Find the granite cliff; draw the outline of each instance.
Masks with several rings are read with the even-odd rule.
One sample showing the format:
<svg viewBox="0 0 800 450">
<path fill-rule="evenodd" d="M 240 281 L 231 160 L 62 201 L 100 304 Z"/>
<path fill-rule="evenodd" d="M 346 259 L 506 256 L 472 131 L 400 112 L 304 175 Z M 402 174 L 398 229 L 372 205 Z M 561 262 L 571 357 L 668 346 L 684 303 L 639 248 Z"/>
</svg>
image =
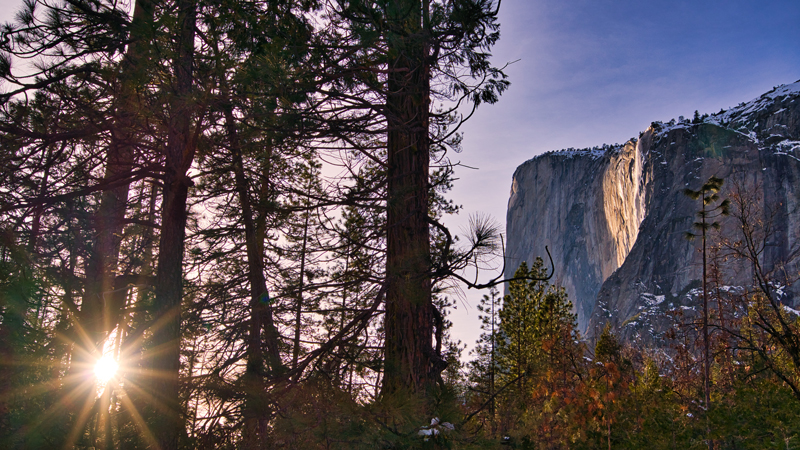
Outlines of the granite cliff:
<svg viewBox="0 0 800 450">
<path fill-rule="evenodd" d="M 507 213 L 507 276 L 511 276 L 520 262 L 546 256 L 545 245 L 553 253 L 555 281 L 564 286 L 573 302 L 581 331 L 590 337 L 607 322 L 617 327 L 626 338 L 651 339 L 663 331 L 666 324 L 662 319 L 671 309 L 696 309 L 702 270 L 700 240 L 688 241 L 684 233 L 691 230 L 699 204 L 684 195 L 684 188 L 697 189 L 713 174 L 729 181 L 721 193 L 724 197 L 734 181 L 752 191 L 758 190 L 761 210 L 775 212 L 764 219 L 773 222 L 774 233 L 762 258 L 768 265 L 795 260 L 784 270 L 790 276 L 797 271 L 800 248 L 800 81 L 777 88 L 752 101 L 713 115 L 665 123 L 655 122 L 637 138 L 621 145 L 579 150 L 571 149 L 542 154 L 520 165 L 514 173 Z M 747 286 L 751 277 L 747 265 L 730 260 L 725 267 L 725 286 L 732 288 Z M 791 307 L 799 297 L 799 284 L 786 288 L 784 301 Z M 737 232 L 733 219 L 722 220 L 722 233 L 732 236 Z"/>
</svg>

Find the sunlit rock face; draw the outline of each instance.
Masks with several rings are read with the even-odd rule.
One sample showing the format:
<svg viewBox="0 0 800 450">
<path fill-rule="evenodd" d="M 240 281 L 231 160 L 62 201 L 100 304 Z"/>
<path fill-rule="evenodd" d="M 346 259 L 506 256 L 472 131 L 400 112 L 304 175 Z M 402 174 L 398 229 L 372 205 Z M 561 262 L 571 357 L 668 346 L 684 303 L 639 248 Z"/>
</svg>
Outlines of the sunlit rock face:
<svg viewBox="0 0 800 450">
<path fill-rule="evenodd" d="M 726 180 L 721 196 L 729 195 L 735 180 L 750 192 L 761 186 L 760 209 L 773 211 L 774 234 L 770 239 L 763 259 L 770 262 L 800 259 L 800 97 L 800 82 L 776 89 L 755 100 L 692 123 L 688 122 L 655 123 L 638 138 L 623 145 L 585 150 L 568 150 L 546 153 L 522 164 L 514 174 L 507 216 L 507 249 L 506 276 L 511 276 L 520 263 L 542 255 L 546 260 L 545 245 L 552 253 L 556 281 L 565 287 L 573 303 L 581 332 L 590 338 L 610 322 L 627 339 L 653 340 L 669 326 L 668 315 L 677 310 L 697 310 L 702 276 L 701 239 L 687 240 L 684 235 L 691 230 L 701 203 L 687 198 L 683 189 L 698 189 L 713 174 Z M 731 291 L 749 285 L 752 275 L 749 265 L 729 259 L 721 265 L 720 285 Z M 737 226 L 732 218 L 722 219 L 721 235 L 736 238 Z M 787 290 L 784 300 L 791 306 L 798 297 L 800 282 Z M 796 264 L 786 267 L 786 274 L 798 273 Z"/>
<path fill-rule="evenodd" d="M 574 305 L 581 328 L 586 325 L 593 310 L 597 294 L 603 282 L 622 264 L 636 240 L 640 223 L 644 215 L 644 192 L 641 151 L 637 143 L 630 142 L 621 147 L 589 150 L 568 150 L 546 154 L 528 161 L 517 169 L 514 175 L 507 217 L 507 235 L 508 243 L 506 275 L 511 276 L 522 261 L 530 263 L 538 256 L 546 257 L 545 245 L 552 253 L 556 282 L 565 287 Z"/>
</svg>

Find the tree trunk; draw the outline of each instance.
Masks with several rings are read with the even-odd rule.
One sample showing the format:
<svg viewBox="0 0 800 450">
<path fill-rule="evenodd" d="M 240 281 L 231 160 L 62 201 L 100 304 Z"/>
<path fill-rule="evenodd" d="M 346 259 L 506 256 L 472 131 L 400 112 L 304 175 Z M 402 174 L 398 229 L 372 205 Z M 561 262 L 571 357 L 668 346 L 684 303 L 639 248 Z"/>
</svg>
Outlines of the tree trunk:
<svg viewBox="0 0 800 450">
<path fill-rule="evenodd" d="M 702 271 L 703 309 L 702 331 L 703 335 L 703 356 L 704 360 L 703 369 L 704 397 L 704 406 L 706 414 L 706 431 L 707 445 L 710 450 L 714 450 L 714 445 L 710 435 L 711 434 L 709 414 L 710 412 L 710 347 L 708 325 L 708 303 L 707 280 L 707 256 L 706 233 L 706 215 L 705 192 L 703 192 L 702 209 L 702 262 L 703 266 Z"/>
<path fill-rule="evenodd" d="M 301 252 L 301 260 L 300 264 L 298 285 L 296 295 L 295 320 L 295 326 L 293 343 L 292 364 L 292 370 L 296 369 L 299 361 L 301 330 L 302 326 L 302 311 L 303 301 L 306 258 L 306 254 L 308 238 L 308 232 L 310 212 L 306 210 L 304 219 L 303 238 Z M 299 373 L 294 376 L 297 381 L 301 378 Z"/>
<path fill-rule="evenodd" d="M 191 181 L 186 174 L 193 160 L 196 148 L 191 133 L 191 122 L 194 112 L 190 97 L 192 89 L 195 25 L 197 4 L 195 0 L 177 0 L 179 32 L 177 54 L 173 61 L 174 72 L 174 90 L 171 102 L 162 197 L 162 218 L 155 286 L 154 324 L 150 357 L 146 361 L 149 388 L 152 398 L 149 402 L 150 426 L 159 450 L 169 450 L 177 448 L 179 439 L 184 431 L 179 394 L 182 283 L 185 230 L 187 218 L 187 197 Z"/>
<path fill-rule="evenodd" d="M 434 385 L 435 379 L 434 361 L 438 359 L 432 348 L 432 336 L 434 324 L 430 272 L 431 268 L 428 218 L 429 200 L 429 139 L 428 135 L 430 92 L 426 37 L 422 29 L 422 3 L 418 0 L 393 0 L 386 5 L 389 72 L 387 83 L 386 114 L 388 128 L 387 145 L 387 284 L 385 314 L 385 371 L 382 392 L 388 394 L 403 391 L 423 393 Z"/>
<path fill-rule="evenodd" d="M 135 3 L 131 33 L 132 40 L 120 65 L 116 87 L 115 123 L 111 130 L 111 138 L 106 152 L 105 171 L 102 183 L 113 183 L 124 181 L 119 186 L 102 191 L 97 211 L 93 215 L 94 245 L 86 262 L 85 280 L 80 310 L 72 317 L 76 324 L 73 331 L 72 354 L 62 390 L 62 397 L 71 405 L 74 401 L 87 402 L 95 396 L 93 370 L 105 339 L 117 324 L 127 295 L 115 293 L 115 282 L 130 187 L 128 180 L 135 164 L 136 128 L 136 116 L 141 108 L 136 94 L 136 73 L 144 68 L 141 64 L 152 39 L 147 30 L 152 23 L 154 6 L 152 0 L 140 0 Z M 75 416 L 65 428 L 80 431 L 85 425 L 79 415 Z M 79 409 L 77 405 L 69 409 Z"/>
<path fill-rule="evenodd" d="M 248 449 L 262 448 L 268 433 L 269 408 L 267 404 L 264 364 L 264 355 L 262 351 L 262 328 L 265 332 L 263 336 L 267 350 L 267 362 L 272 375 L 282 372 L 283 367 L 280 355 L 278 333 L 273 320 L 273 313 L 264 272 L 264 265 L 262 248 L 259 244 L 256 224 L 254 219 L 244 167 L 242 151 L 232 110 L 229 105 L 225 105 L 224 113 L 230 146 L 233 158 L 233 167 L 237 192 L 242 210 L 242 217 L 245 227 L 245 241 L 248 263 L 248 278 L 250 286 L 250 305 L 251 315 L 246 354 L 247 361 L 244 379 L 246 388 L 243 412 L 244 429 L 243 434 L 243 448 Z"/>
<path fill-rule="evenodd" d="M 81 307 L 80 324 L 85 333 L 80 344 L 88 351 L 83 355 L 88 356 L 102 350 L 98 347 L 117 324 L 122 306 L 116 299 L 125 299 L 124 295 L 112 295 L 117 268 L 124 220 L 127 209 L 130 183 L 125 182 L 102 193 L 99 206 L 94 218 L 95 245 L 87 263 L 85 288 Z M 137 73 L 143 69 L 141 64 L 145 57 L 151 38 L 147 29 L 153 22 L 153 0 L 138 0 L 135 6 L 131 33 L 134 37 L 121 64 L 118 83 L 115 124 L 111 131 L 111 141 L 107 150 L 105 172 L 103 182 L 111 183 L 129 179 L 135 162 L 136 132 L 136 116 L 141 108 L 137 97 L 136 86 Z"/>
<path fill-rule="evenodd" d="M 142 261 L 139 270 L 140 281 L 137 282 L 137 295 L 134 301 L 135 307 L 130 314 L 130 323 L 128 329 L 134 331 L 134 335 L 127 334 L 121 345 L 120 353 L 124 356 L 121 360 L 120 376 L 133 385 L 143 386 L 142 369 L 144 356 L 142 342 L 139 334 L 135 330 L 139 330 L 148 320 L 147 307 L 152 281 L 147 282 L 143 280 L 152 280 L 154 271 L 155 229 L 147 226 L 140 237 L 140 256 Z M 126 395 L 121 402 L 118 416 L 119 425 L 118 430 L 124 429 L 135 430 L 140 426 L 139 419 L 139 414 L 145 410 L 145 398 L 138 389 L 126 390 Z M 148 189 L 147 221 L 152 222 L 156 221 L 158 189 L 156 185 L 142 187 L 142 198 L 146 189 Z M 140 441 L 131 436 L 120 433 L 118 450 L 137 449 Z"/>
</svg>

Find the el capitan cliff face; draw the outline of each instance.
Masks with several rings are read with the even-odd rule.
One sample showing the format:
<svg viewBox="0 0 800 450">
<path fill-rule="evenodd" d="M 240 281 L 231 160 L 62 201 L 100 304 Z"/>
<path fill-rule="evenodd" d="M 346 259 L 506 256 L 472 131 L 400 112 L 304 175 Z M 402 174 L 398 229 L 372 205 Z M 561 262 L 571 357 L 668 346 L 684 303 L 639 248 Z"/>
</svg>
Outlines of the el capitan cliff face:
<svg viewBox="0 0 800 450">
<path fill-rule="evenodd" d="M 800 248 L 800 89 L 800 82 L 777 89 L 755 100 L 704 119 L 701 123 L 654 124 L 637 139 L 622 146 L 589 150 L 566 150 L 544 154 L 522 164 L 514 174 L 507 216 L 507 249 L 506 276 L 511 276 L 519 263 L 542 255 L 546 260 L 545 245 L 549 247 L 554 261 L 556 282 L 565 287 L 578 315 L 579 329 L 591 337 L 608 322 L 617 327 L 624 337 L 650 339 L 664 330 L 666 312 L 678 308 L 696 308 L 702 270 L 699 239 L 691 242 L 683 236 L 692 229 L 699 203 L 683 195 L 684 188 L 697 189 L 713 174 L 729 181 L 740 178 L 746 187 L 763 186 L 763 206 L 776 207 L 775 234 L 765 256 L 770 261 L 786 260 Z M 745 264 L 730 261 L 724 270 L 729 276 L 721 283 L 730 286 L 748 286 L 751 275 Z M 736 231 L 732 218 L 723 220 L 722 232 L 732 237 Z M 797 291 L 787 299 L 798 298 Z"/>
</svg>

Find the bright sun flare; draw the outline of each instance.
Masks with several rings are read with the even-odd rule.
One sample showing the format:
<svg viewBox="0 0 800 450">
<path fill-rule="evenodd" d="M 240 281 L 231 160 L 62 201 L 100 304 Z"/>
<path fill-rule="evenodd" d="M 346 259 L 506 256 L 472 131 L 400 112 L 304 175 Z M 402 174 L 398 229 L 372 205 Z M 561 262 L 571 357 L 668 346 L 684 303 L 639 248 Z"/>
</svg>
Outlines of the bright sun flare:
<svg viewBox="0 0 800 450">
<path fill-rule="evenodd" d="M 96 377 L 101 383 L 105 383 L 109 381 L 115 374 L 118 368 L 118 363 L 109 355 L 105 355 L 97 362 L 95 366 L 94 371 Z"/>
</svg>

